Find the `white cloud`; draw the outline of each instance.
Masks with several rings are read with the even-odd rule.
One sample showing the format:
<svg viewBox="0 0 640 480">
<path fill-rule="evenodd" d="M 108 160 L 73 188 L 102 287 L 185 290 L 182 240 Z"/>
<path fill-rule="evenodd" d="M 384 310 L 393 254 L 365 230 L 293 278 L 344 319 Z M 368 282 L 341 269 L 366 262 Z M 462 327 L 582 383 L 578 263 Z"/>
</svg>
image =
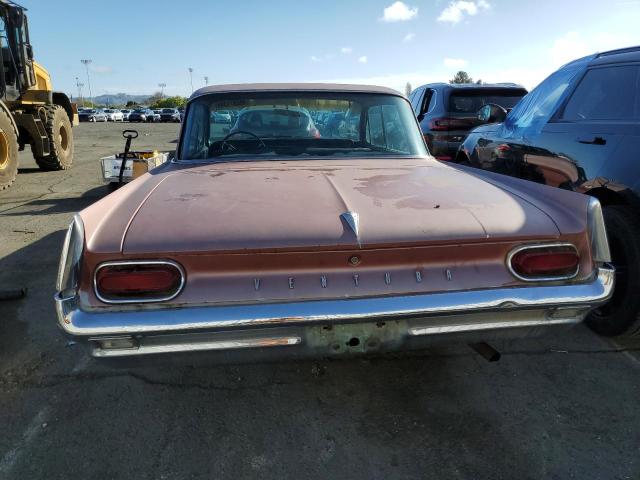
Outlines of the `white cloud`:
<svg viewBox="0 0 640 480">
<path fill-rule="evenodd" d="M 351 54 L 353 52 L 353 48 L 351 47 L 342 47 L 340 50 L 342 54 Z"/>
<path fill-rule="evenodd" d="M 556 40 L 553 45 L 550 52 L 551 57 L 555 65 L 559 66 L 570 61 L 587 55 L 592 52 L 586 40 L 584 40 L 578 32 L 571 31 Z"/>
<path fill-rule="evenodd" d="M 326 55 L 319 56 L 313 55 L 308 58 L 313 62 L 319 63 L 332 60 L 335 56 L 334 54 L 324 54 Z"/>
<path fill-rule="evenodd" d="M 443 10 L 437 20 L 441 22 L 449 22 L 455 24 L 461 21 L 465 15 L 474 16 L 482 10 L 486 10 L 490 8 L 489 3 L 485 0 L 472 1 L 464 0 L 451 1 L 448 6 Z"/>
<path fill-rule="evenodd" d="M 407 21 L 417 16 L 418 12 L 418 7 L 410 7 L 401 1 L 397 1 L 392 4 L 384 9 L 383 18 L 382 16 L 381 20 L 387 22 L 392 22 Z"/>
<path fill-rule="evenodd" d="M 407 34 L 406 34 L 403 39 L 403 42 L 407 43 L 412 41 L 415 38 L 416 34 L 411 32 Z"/>
<path fill-rule="evenodd" d="M 358 58 L 358 62 L 364 64 L 368 62 L 368 60 L 367 56 L 361 56 Z"/>
<path fill-rule="evenodd" d="M 638 44 L 638 35 L 630 32 L 625 31 L 613 33 L 609 32 L 603 33 L 592 33 L 588 35 L 583 35 L 579 32 L 575 31 L 570 31 L 555 40 L 549 51 L 549 55 L 553 63 L 552 65 L 555 69 L 568 62 L 595 53 L 625 47 L 631 45 Z"/>
<path fill-rule="evenodd" d="M 455 68 L 461 68 L 467 65 L 468 61 L 464 59 L 452 58 L 444 58 L 443 63 L 446 67 Z"/>
</svg>

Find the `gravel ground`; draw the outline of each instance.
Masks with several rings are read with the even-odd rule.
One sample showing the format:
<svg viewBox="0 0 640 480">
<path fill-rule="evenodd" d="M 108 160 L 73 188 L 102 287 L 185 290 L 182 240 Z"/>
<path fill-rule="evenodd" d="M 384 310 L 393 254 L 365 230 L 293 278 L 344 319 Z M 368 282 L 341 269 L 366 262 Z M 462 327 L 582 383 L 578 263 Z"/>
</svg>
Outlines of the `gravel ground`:
<svg viewBox="0 0 640 480">
<path fill-rule="evenodd" d="M 76 159 L 72 171 L 40 173 L 28 152 L 21 152 L 21 170 L 15 185 L 0 195 L 0 288 L 28 287 L 26 299 L 0 303 L 0 479 L 85 479 L 304 478 L 308 479 L 345 478 L 640 479 L 640 341 L 622 345 L 597 337 L 581 326 L 560 336 L 495 344 L 504 355 L 499 363 L 488 363 L 465 346 L 440 347 L 418 355 L 365 359 L 227 366 L 114 369 L 93 362 L 78 345 L 69 344 L 57 328 L 52 298 L 58 259 L 64 232 L 73 214 L 108 193 L 100 181 L 98 158 L 122 149 L 121 124 L 82 124 L 75 129 Z M 135 125 L 141 134 L 134 147 L 171 149 L 179 127 L 174 124 Z"/>
</svg>

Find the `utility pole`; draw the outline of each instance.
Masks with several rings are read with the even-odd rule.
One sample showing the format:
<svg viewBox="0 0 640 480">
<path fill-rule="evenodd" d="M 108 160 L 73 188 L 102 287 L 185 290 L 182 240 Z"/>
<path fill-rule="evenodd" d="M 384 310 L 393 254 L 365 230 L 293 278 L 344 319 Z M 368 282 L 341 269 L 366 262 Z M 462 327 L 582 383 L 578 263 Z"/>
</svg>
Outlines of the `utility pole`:
<svg viewBox="0 0 640 480">
<path fill-rule="evenodd" d="M 208 76 L 204 76 L 205 87 L 206 85 L 207 87 L 209 82 L 209 78 Z"/>
<path fill-rule="evenodd" d="M 193 84 L 193 68 L 191 67 L 188 68 L 190 79 L 191 91 L 193 94 L 194 89 Z"/>
<path fill-rule="evenodd" d="M 82 88 L 84 85 L 84 84 L 79 82 L 79 78 L 77 76 L 76 79 L 76 85 L 78 89 L 78 97 L 80 100 L 81 105 L 82 103 L 82 107 L 85 107 L 84 99 L 82 93 Z"/>
<path fill-rule="evenodd" d="M 92 95 L 92 94 L 89 71 L 89 64 L 93 62 L 92 61 L 91 59 L 83 59 L 82 58 L 81 63 L 85 66 L 87 79 L 89 92 L 89 98 L 91 102 L 93 102 Z"/>
<path fill-rule="evenodd" d="M 161 93 L 161 100 L 163 97 L 163 91 L 166 86 L 166 83 L 160 83 L 159 82 L 158 87 L 162 89 L 161 90 L 160 95 Z"/>
</svg>

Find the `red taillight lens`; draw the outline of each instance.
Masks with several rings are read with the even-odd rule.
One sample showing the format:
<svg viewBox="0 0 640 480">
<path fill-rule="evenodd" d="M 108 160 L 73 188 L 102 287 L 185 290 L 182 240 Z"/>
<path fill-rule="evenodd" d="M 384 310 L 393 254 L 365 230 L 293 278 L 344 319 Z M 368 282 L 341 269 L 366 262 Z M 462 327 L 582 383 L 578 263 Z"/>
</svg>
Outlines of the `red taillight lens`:
<svg viewBox="0 0 640 480">
<path fill-rule="evenodd" d="M 514 273 L 518 276 L 528 280 L 550 279 L 551 280 L 576 276 L 579 265 L 579 255 L 573 246 L 551 246 L 549 247 L 532 247 L 523 249 L 516 252 L 510 259 L 510 265 Z"/>
<path fill-rule="evenodd" d="M 436 131 L 459 130 L 469 129 L 473 126 L 470 121 L 464 119 L 448 118 L 437 118 L 429 121 L 429 127 L 432 131 Z"/>
<path fill-rule="evenodd" d="M 100 267 L 95 276 L 96 293 L 100 299 L 108 302 L 129 301 L 159 301 L 171 299 L 178 294 L 183 284 L 183 273 L 175 263 L 151 263 L 118 263 L 108 264 Z"/>
</svg>

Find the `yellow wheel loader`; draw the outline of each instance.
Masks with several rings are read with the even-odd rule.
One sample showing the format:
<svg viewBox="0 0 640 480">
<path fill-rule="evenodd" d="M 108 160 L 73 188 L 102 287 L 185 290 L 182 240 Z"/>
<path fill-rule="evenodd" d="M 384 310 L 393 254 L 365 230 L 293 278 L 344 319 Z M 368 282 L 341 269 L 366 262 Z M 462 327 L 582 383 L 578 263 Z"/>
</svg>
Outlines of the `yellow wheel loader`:
<svg viewBox="0 0 640 480">
<path fill-rule="evenodd" d="M 58 170 L 71 168 L 74 149 L 72 126 L 77 123 L 77 108 L 64 93 L 53 91 L 50 75 L 44 68 L 36 63 L 33 58 L 33 50 L 29 40 L 28 22 L 25 8 L 9 0 L 0 0 L 0 60 L 3 68 L 0 68 L 0 191 L 12 184 L 18 172 L 18 151 L 23 149 L 28 144 L 39 167 L 43 170 Z"/>
</svg>

